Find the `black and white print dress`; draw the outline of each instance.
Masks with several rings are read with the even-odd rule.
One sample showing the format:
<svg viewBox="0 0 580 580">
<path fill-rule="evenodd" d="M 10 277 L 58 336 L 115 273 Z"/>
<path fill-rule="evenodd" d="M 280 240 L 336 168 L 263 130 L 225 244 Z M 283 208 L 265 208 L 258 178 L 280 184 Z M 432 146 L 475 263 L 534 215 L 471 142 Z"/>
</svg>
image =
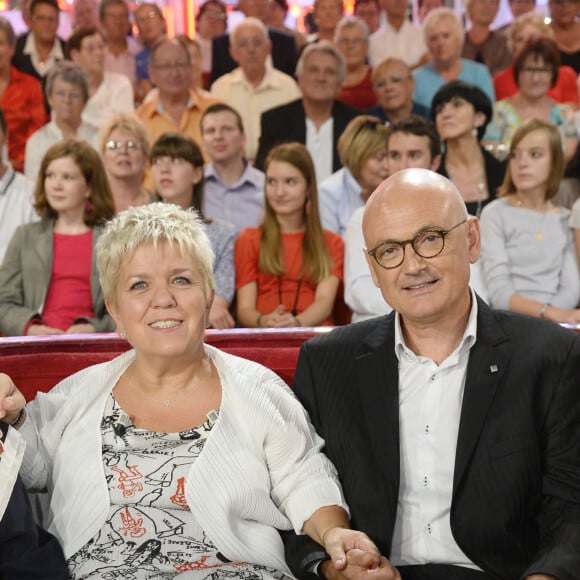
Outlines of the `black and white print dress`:
<svg viewBox="0 0 580 580">
<path fill-rule="evenodd" d="M 90 579 L 109 580 L 209 580 L 232 579 L 265 580 L 289 580 L 289 576 L 280 571 L 256 564 L 232 562 L 222 555 L 195 520 L 187 505 L 184 490 L 186 476 L 192 464 L 200 454 L 218 416 L 215 412 L 210 413 L 206 422 L 197 427 L 179 433 L 160 433 L 135 428 L 131 425 L 123 426 L 123 418 L 127 417 L 111 394 L 107 401 L 101 427 L 103 460 L 110 498 L 110 508 L 106 523 L 96 535 L 68 560 L 72 580 Z"/>
</svg>

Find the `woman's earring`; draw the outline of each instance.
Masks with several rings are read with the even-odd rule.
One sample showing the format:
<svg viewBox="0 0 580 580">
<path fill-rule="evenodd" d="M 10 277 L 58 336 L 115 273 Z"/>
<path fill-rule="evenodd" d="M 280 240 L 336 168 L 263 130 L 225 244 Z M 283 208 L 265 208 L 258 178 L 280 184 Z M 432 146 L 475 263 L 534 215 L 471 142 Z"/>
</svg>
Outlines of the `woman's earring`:
<svg viewBox="0 0 580 580">
<path fill-rule="evenodd" d="M 478 128 L 474 126 L 471 131 L 471 135 L 476 138 L 478 137 Z"/>
<path fill-rule="evenodd" d="M 85 211 L 88 213 L 90 213 L 92 209 L 92 204 L 89 197 L 88 199 L 87 197 L 85 204 Z"/>
</svg>

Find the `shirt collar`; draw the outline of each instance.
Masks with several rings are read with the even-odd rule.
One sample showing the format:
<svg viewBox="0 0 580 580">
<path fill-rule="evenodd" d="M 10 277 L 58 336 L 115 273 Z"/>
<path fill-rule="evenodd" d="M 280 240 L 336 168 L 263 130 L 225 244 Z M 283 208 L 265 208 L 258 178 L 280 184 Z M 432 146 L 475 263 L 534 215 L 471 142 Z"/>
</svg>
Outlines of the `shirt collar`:
<svg viewBox="0 0 580 580">
<path fill-rule="evenodd" d="M 23 50 L 23 54 L 34 55 L 38 58 L 38 55 L 34 41 L 34 36 L 31 31 L 27 36 Z M 64 59 L 64 54 L 60 43 L 56 37 L 52 48 L 47 59 L 48 61 L 52 57 L 56 60 L 60 60 Z"/>
<path fill-rule="evenodd" d="M 189 93 L 187 105 L 187 109 L 191 109 L 195 107 L 199 107 L 199 101 L 193 90 L 190 90 Z M 155 110 L 158 114 L 163 114 L 164 110 L 160 96 L 158 94 Z"/>
<path fill-rule="evenodd" d="M 472 348 L 476 341 L 478 308 L 476 294 L 470 287 L 471 301 L 471 306 L 467 324 L 462 337 L 458 345 L 453 353 L 459 353 Z M 401 326 L 401 321 L 399 312 L 395 312 L 395 354 L 400 361 L 401 357 L 405 350 L 409 350 L 405 342 Z"/>
<path fill-rule="evenodd" d="M 258 173 L 256 169 L 250 165 L 248 161 L 244 159 L 245 168 L 237 183 L 229 187 L 234 188 L 248 182 L 258 188 L 262 185 L 257 178 Z M 208 162 L 205 166 L 204 171 L 204 178 L 222 183 L 221 179 L 217 173 L 212 162 Z"/>
<path fill-rule="evenodd" d="M 236 68 L 231 74 L 231 82 L 235 84 L 239 84 L 247 86 L 251 91 L 256 92 L 272 88 L 272 89 L 279 88 L 279 83 L 273 72 L 273 66 L 266 61 L 265 73 L 263 78 L 259 85 L 255 87 L 249 83 L 241 67 Z"/>
</svg>

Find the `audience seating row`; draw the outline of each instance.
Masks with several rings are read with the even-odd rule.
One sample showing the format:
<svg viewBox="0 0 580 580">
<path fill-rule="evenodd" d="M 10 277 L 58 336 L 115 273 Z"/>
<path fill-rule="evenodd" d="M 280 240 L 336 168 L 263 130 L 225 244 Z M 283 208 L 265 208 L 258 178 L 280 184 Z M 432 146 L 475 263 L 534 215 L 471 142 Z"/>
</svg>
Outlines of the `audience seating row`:
<svg viewBox="0 0 580 580">
<path fill-rule="evenodd" d="M 46 392 L 64 378 L 90 365 L 107 361 L 128 350 L 131 346 L 117 334 L 91 334 L 50 337 L 22 337 L 0 338 L 0 371 L 11 376 L 28 401 L 32 400 L 38 391 Z M 207 330 L 206 342 L 229 353 L 255 361 L 273 370 L 291 387 L 301 344 L 319 333 L 330 330 L 321 328 L 306 329 L 236 329 L 227 331 Z"/>
</svg>

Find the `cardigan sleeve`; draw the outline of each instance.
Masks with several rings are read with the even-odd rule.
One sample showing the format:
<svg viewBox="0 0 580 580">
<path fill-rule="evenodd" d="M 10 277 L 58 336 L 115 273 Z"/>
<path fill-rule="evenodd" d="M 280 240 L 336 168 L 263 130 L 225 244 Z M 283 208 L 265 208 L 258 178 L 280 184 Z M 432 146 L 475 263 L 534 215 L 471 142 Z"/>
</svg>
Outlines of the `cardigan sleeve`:
<svg viewBox="0 0 580 580">
<path fill-rule="evenodd" d="M 26 305 L 26 299 L 24 291 L 24 267 L 22 259 L 22 252 L 26 244 L 25 226 L 21 226 L 15 232 L 7 248 L 0 270 L 0 330 L 7 336 L 21 336 L 29 321 L 34 317 L 40 315 L 38 311 Z"/>
</svg>

